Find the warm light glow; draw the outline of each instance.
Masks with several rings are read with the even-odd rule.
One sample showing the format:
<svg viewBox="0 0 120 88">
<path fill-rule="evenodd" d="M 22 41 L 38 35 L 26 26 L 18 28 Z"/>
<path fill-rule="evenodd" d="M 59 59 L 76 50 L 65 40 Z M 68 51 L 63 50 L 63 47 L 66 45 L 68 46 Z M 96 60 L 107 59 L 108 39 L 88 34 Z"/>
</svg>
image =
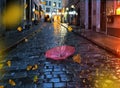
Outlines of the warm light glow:
<svg viewBox="0 0 120 88">
<path fill-rule="evenodd" d="M 74 5 L 71 5 L 71 8 L 75 8 Z"/>
<path fill-rule="evenodd" d="M 57 4 L 53 3 L 53 7 L 55 7 L 55 5 Z"/>
<path fill-rule="evenodd" d="M 69 9 L 70 8 L 66 8 L 67 12 Z"/>
<path fill-rule="evenodd" d="M 120 7 L 116 9 L 116 15 L 120 15 Z"/>
<path fill-rule="evenodd" d="M 2 22 L 4 26 L 5 25 L 7 27 L 13 27 L 19 24 L 22 18 L 23 14 L 23 8 L 20 6 L 16 4 L 11 4 L 13 5 L 8 6 L 4 12 L 2 18 L 3 18 Z"/>
<path fill-rule="evenodd" d="M 40 1 L 40 4 L 46 5 L 46 2 L 45 1 L 41 2 L 43 1 Z"/>
<path fill-rule="evenodd" d="M 35 9 L 35 8 L 33 8 L 32 10 L 34 13 Z"/>
<path fill-rule="evenodd" d="M 36 19 L 32 18 L 32 22 L 33 21 Z"/>
</svg>

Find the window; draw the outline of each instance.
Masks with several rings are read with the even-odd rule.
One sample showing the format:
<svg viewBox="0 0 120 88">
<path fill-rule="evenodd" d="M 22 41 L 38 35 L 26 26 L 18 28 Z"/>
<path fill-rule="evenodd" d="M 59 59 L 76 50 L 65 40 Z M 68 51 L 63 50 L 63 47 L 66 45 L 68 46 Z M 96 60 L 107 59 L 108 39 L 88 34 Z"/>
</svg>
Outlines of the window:
<svg viewBox="0 0 120 88">
<path fill-rule="evenodd" d="M 59 3 L 59 7 L 61 7 L 61 3 Z"/>
<path fill-rule="evenodd" d="M 46 8 L 46 12 L 50 12 L 50 8 Z"/>
<path fill-rule="evenodd" d="M 51 6 L 51 1 L 49 1 L 49 6 Z"/>
<path fill-rule="evenodd" d="M 48 5 L 48 1 L 46 1 L 46 5 Z"/>
<path fill-rule="evenodd" d="M 53 6 L 56 7 L 56 2 L 55 3 L 54 1 Z"/>
</svg>

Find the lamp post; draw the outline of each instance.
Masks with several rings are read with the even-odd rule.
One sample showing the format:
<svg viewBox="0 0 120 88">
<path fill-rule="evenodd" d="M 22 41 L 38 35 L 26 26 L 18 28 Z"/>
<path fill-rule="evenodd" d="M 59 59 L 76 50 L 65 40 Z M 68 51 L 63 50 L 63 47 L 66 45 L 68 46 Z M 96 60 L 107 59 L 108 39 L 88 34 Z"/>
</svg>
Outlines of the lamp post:
<svg viewBox="0 0 120 88">
<path fill-rule="evenodd" d="M 66 21 L 69 22 L 69 8 L 67 6 L 66 11 Z"/>
</svg>

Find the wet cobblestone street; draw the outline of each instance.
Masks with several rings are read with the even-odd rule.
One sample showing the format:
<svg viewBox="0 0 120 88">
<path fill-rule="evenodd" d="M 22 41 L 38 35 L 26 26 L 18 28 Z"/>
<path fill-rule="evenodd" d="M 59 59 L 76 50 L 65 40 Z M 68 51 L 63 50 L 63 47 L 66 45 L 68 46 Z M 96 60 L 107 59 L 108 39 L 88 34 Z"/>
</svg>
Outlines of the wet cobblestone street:
<svg viewBox="0 0 120 88">
<path fill-rule="evenodd" d="M 0 66 L 1 74 L 0 85 L 4 85 L 5 87 L 6 88 L 120 88 L 120 58 L 116 57 L 116 56 L 109 53 L 85 39 L 79 36 L 74 34 L 73 32 L 69 32 L 63 27 L 58 27 L 60 26 L 55 27 L 55 25 L 51 25 L 51 23 L 44 23 L 42 29 L 31 37 L 27 39 L 25 39 L 25 42 L 20 44 L 14 49 L 4 56 L 2 57 L 1 55 L 1 61 L 0 63 L 4 66 Z M 60 46 L 61 45 L 69 45 L 75 47 L 75 52 L 73 56 L 71 56 L 65 60 L 60 61 L 56 61 L 49 59 L 45 57 L 45 52 L 50 49 L 56 46 Z M 72 58 L 75 54 L 80 54 L 81 58 L 81 63 L 79 64 L 75 62 L 74 62 Z M 14 81 L 16 85 L 15 86 L 10 84 L 9 81 L 10 79 L 14 80 Z M 11 61 L 11 67 L 7 66 L 7 61 Z M 32 66 L 32 70 L 27 70 L 27 66 Z M 33 69 L 35 67 L 38 69 Z M 36 78 L 37 82 L 35 80 Z"/>
</svg>

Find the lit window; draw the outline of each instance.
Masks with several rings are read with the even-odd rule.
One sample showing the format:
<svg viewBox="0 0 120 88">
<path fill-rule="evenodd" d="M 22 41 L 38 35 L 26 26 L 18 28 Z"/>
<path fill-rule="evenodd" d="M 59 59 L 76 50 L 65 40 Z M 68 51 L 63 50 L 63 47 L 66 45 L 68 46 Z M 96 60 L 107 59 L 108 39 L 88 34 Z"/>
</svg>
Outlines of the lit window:
<svg viewBox="0 0 120 88">
<path fill-rule="evenodd" d="M 116 15 L 120 15 L 120 7 L 116 9 Z"/>
<path fill-rule="evenodd" d="M 56 2 L 55 3 L 54 1 L 53 6 L 56 7 Z"/>
</svg>

